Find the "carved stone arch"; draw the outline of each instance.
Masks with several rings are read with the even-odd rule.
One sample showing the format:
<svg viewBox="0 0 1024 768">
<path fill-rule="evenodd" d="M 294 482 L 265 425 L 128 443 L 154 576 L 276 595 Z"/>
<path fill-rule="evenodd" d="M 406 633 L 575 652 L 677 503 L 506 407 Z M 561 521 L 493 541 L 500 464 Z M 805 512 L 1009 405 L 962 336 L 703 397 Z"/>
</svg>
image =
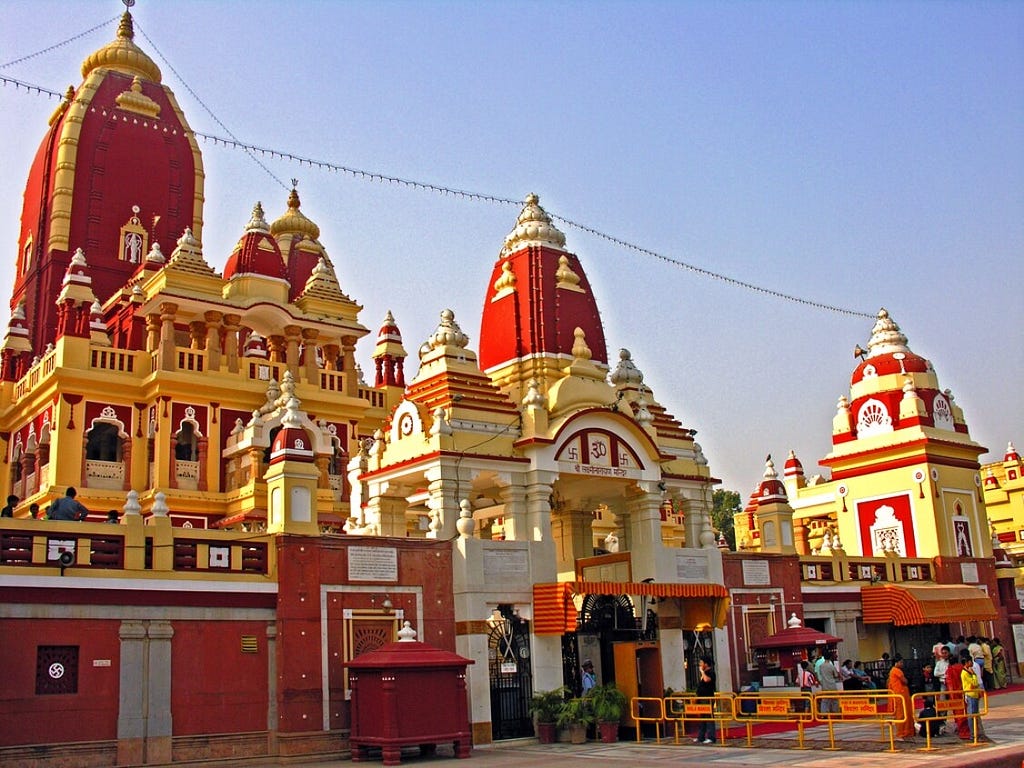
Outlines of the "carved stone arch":
<svg viewBox="0 0 1024 768">
<path fill-rule="evenodd" d="M 100 424 L 108 424 L 117 428 L 118 437 L 123 440 L 128 439 L 129 436 L 125 429 L 124 422 L 119 419 L 114 408 L 110 406 L 106 406 L 101 412 L 99 416 L 93 419 L 86 431 L 86 435 Z"/>
</svg>

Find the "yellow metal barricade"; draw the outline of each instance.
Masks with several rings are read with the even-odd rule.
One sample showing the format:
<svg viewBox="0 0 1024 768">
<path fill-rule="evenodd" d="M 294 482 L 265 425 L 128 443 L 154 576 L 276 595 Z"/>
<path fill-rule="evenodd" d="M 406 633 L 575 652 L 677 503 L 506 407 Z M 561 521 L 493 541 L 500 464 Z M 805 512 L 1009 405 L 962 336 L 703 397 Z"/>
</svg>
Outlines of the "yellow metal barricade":
<svg viewBox="0 0 1024 768">
<path fill-rule="evenodd" d="M 919 723 L 924 724 L 925 738 L 925 746 L 919 749 L 923 751 L 933 751 L 938 748 L 932 746 L 932 724 L 952 721 L 954 728 L 957 720 L 966 718 L 975 720 L 975 727 L 971 728 L 974 736 L 969 745 L 978 747 L 981 728 L 980 718 L 988 713 L 987 692 L 980 691 L 979 711 L 977 715 L 967 716 L 964 693 L 959 690 L 950 691 L 928 692 L 914 694 L 911 698 L 913 713 Z M 935 710 L 935 714 L 922 714 L 929 705 Z"/>
<path fill-rule="evenodd" d="M 655 697 L 633 697 L 630 702 L 630 716 L 636 726 L 636 738 L 638 742 L 642 740 L 641 729 L 641 723 L 651 722 L 655 725 L 657 743 L 660 744 L 661 734 L 661 724 L 665 719 L 665 715 L 663 699 Z"/>
<path fill-rule="evenodd" d="M 883 740 L 888 729 L 889 751 L 896 752 L 894 727 L 908 716 L 913 717 L 913 713 L 906 713 L 904 701 L 900 695 L 878 690 L 864 690 L 860 691 L 825 691 L 813 694 L 815 717 L 828 725 L 829 743 L 827 750 L 837 750 L 842 748 L 835 745 L 834 723 L 853 722 L 861 723 L 873 721 L 879 723 Z"/>
<path fill-rule="evenodd" d="M 761 691 L 741 693 L 733 698 L 733 718 L 746 726 L 746 738 L 748 747 L 752 746 L 753 726 L 759 723 L 795 723 L 797 727 L 799 749 L 807 749 L 804 740 L 804 725 L 814 719 L 813 698 L 812 694 L 799 692 L 771 693 Z"/>
<path fill-rule="evenodd" d="M 708 696 L 699 697 L 694 694 L 679 694 L 667 697 L 663 700 L 665 719 L 673 722 L 675 743 L 679 744 L 682 736 L 685 732 L 686 720 L 695 721 L 711 719 L 715 721 L 717 737 L 722 744 L 728 740 L 728 727 L 734 718 L 733 700 L 735 696 L 730 692 L 723 692 Z"/>
</svg>

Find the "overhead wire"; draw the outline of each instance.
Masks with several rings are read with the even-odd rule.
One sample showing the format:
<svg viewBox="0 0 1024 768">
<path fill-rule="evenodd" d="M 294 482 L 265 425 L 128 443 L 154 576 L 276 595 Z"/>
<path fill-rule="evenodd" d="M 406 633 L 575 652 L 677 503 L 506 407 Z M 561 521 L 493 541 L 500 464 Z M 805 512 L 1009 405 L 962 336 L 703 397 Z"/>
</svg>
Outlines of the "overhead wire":
<svg viewBox="0 0 1024 768">
<path fill-rule="evenodd" d="M 6 68 L 50 52 L 101 29 L 107 27 L 114 21 L 120 18 L 120 13 L 113 17 L 102 22 L 91 28 L 58 43 L 54 44 L 35 52 L 14 59 L 6 62 L 0 63 L 0 69 Z"/>
<path fill-rule="evenodd" d="M 192 135 L 219 146 L 241 150 L 278 184 L 287 191 L 288 186 L 261 161 L 260 157 L 268 157 L 294 163 L 323 171 L 331 171 L 344 174 L 356 179 L 388 183 L 447 196 L 493 204 L 517 206 L 522 204 L 521 200 L 489 193 L 477 192 L 375 171 L 370 171 L 301 155 L 289 151 L 260 146 L 242 141 L 229 129 L 188 84 L 136 21 L 135 27 L 188 92 L 215 122 L 228 134 L 228 138 L 193 130 Z M 848 316 L 874 319 L 875 314 L 817 301 L 762 286 L 689 263 L 623 239 L 548 210 L 549 216 L 566 226 L 630 251 L 659 260 L 702 277 L 773 298 L 820 310 Z M 59 92 L 0 74 L 0 83 L 28 91 L 58 98 L 64 98 Z M 100 25 L 47 49 L 15 60 L 9 64 L 28 59 L 78 38 L 104 26 Z"/>
</svg>

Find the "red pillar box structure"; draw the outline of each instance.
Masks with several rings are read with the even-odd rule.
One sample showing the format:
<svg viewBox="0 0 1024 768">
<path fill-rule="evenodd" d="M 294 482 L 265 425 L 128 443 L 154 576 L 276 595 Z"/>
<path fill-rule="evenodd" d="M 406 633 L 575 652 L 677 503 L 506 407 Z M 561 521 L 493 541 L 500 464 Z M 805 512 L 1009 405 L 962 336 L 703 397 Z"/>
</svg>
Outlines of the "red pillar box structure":
<svg viewBox="0 0 1024 768">
<path fill-rule="evenodd" d="M 440 744 L 452 743 L 456 758 L 469 758 L 471 753 L 471 734 L 467 702 L 466 667 L 474 661 L 415 640 L 416 633 L 406 620 L 398 641 L 357 657 L 348 663 L 351 692 L 351 723 L 350 744 L 353 762 L 367 761 L 369 747 L 378 747 L 382 750 L 383 765 L 400 765 L 402 746 L 419 746 L 422 752 L 431 752 Z"/>
</svg>

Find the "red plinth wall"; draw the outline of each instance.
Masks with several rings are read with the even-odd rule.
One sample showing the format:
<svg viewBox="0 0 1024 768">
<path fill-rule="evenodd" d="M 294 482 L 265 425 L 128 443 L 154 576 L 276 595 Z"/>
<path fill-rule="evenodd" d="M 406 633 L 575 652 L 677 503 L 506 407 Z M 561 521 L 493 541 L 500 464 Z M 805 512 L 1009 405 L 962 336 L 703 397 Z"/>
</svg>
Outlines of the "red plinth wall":
<svg viewBox="0 0 1024 768">
<path fill-rule="evenodd" d="M 457 758 L 468 758 L 472 750 L 465 678 L 466 667 L 472 660 L 414 641 L 399 641 L 362 655 L 347 663 L 352 694 L 350 744 L 353 762 L 366 761 L 369 747 L 380 747 L 384 765 L 399 765 L 403 746 L 418 746 L 425 752 L 432 751 L 439 744 L 452 743 Z"/>
</svg>

